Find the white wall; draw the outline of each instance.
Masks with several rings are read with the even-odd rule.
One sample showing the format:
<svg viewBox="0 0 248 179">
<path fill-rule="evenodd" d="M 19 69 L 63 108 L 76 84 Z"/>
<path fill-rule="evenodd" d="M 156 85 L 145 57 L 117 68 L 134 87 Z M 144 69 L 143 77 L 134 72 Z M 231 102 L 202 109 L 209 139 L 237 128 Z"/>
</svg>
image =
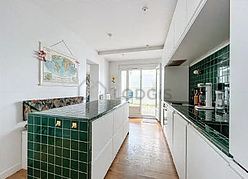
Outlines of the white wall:
<svg viewBox="0 0 248 179">
<path fill-rule="evenodd" d="M 150 59 L 146 60 L 130 60 L 118 61 L 114 61 L 109 63 L 109 68 L 110 76 L 115 75 L 116 77 L 116 97 L 120 97 L 121 93 L 121 77 L 120 70 L 119 70 L 121 66 L 124 66 L 129 67 L 127 66 L 134 68 L 141 68 L 143 66 L 153 66 L 155 67 L 159 65 L 160 62 L 161 64 L 161 59 Z M 112 98 L 114 95 L 112 90 L 110 90 L 111 96 Z"/>
<path fill-rule="evenodd" d="M 188 101 L 189 91 L 189 67 L 187 66 L 174 66 L 176 67 L 170 66 L 172 67 L 165 67 L 164 86 L 164 90 L 165 92 L 164 97 L 166 100 L 173 101 Z"/>
<path fill-rule="evenodd" d="M 0 11 L 1 11 L 0 21 L 1 27 L 1 36 L 0 81 L 1 88 L 0 103 L 1 110 L 0 115 L 0 178 L 4 178 L 17 170 L 21 167 L 21 130 L 23 129 L 22 116 L 22 101 L 29 99 L 49 98 L 69 96 L 85 95 L 85 84 L 82 84 L 79 91 L 77 87 L 60 87 L 38 86 L 39 78 L 39 62 L 33 52 L 38 49 L 40 41 L 48 45 L 51 45 L 63 39 L 70 48 L 74 56 L 79 58 L 81 64 L 79 70 L 79 76 L 80 82 L 84 81 L 86 73 L 86 58 L 98 64 L 100 69 L 99 78 L 101 83 L 108 87 L 108 82 L 109 76 L 108 72 L 110 64 L 98 56 L 96 52 L 86 44 L 83 40 L 67 27 L 57 21 L 35 3 L 37 1 L 27 0 L 13 0 L 11 1 L 1 1 Z M 68 53 L 63 44 L 59 44 L 55 49 Z M 105 93 L 104 88 L 100 86 L 99 91 Z"/>
</svg>

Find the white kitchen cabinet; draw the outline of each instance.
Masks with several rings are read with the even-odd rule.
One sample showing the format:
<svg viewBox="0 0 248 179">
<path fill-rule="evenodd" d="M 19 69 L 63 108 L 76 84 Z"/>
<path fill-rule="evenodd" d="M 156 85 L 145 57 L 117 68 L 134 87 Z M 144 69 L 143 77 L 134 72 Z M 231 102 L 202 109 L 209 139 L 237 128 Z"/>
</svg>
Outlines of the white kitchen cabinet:
<svg viewBox="0 0 248 179">
<path fill-rule="evenodd" d="M 173 137 L 172 154 L 177 171 L 180 179 L 185 179 L 186 177 L 186 156 L 187 146 L 186 142 L 187 132 L 187 124 L 186 120 L 179 115 L 180 114 L 175 113 L 174 116 L 174 133 Z"/>
<path fill-rule="evenodd" d="M 93 140 L 92 149 L 92 159 L 93 163 L 99 155 L 112 139 L 113 133 L 113 113 L 109 114 L 107 114 L 107 115 L 95 121 L 93 121 L 92 126 L 92 142 Z M 107 129 L 109 130 L 106 130 Z"/>
<path fill-rule="evenodd" d="M 247 141 L 248 131 L 247 129 L 248 125 L 248 107 L 247 103 L 248 95 L 248 85 L 247 81 L 248 71 L 248 63 L 247 59 L 248 53 L 247 47 L 248 41 L 248 25 L 247 21 L 248 13 L 247 6 L 248 8 L 248 0 L 231 0 L 231 11 L 230 38 L 230 70 L 231 76 L 230 83 L 231 84 L 230 93 L 230 152 L 233 156 L 235 161 L 236 161 L 243 167 L 248 171 L 248 139 Z"/>
<path fill-rule="evenodd" d="M 203 0 L 187 0 L 187 14 L 188 22 L 190 22 L 196 11 L 197 11 L 198 7 Z"/>
<path fill-rule="evenodd" d="M 175 44 L 178 44 L 181 37 L 186 28 L 188 20 L 187 17 L 187 1 L 185 0 L 178 0 L 174 15 L 175 17 Z"/>
<path fill-rule="evenodd" d="M 174 121 L 174 109 L 168 106 L 167 111 L 167 124 L 164 125 L 164 130 L 168 145 L 169 145 L 170 150 L 172 150 L 173 135 Z"/>
<path fill-rule="evenodd" d="M 172 57 L 175 45 L 175 18 L 173 17 L 171 22 L 169 30 L 167 36 L 164 46 L 164 50 L 163 61 L 164 64 L 168 64 L 167 63 L 170 59 Z"/>
<path fill-rule="evenodd" d="M 241 179 L 241 178 L 237 173 L 233 171 L 229 165 L 228 159 L 224 159 L 228 157 L 222 155 L 222 153 L 217 148 L 208 142 L 207 141 L 198 131 L 190 125 L 188 125 L 187 130 L 187 178 L 190 179 Z"/>
<path fill-rule="evenodd" d="M 128 118 L 129 114 L 129 105 L 125 104 L 124 106 L 120 107 L 98 119 L 92 122 L 92 179 L 103 179 L 112 163 L 116 156 L 125 138 L 129 131 L 129 122 Z"/>
</svg>

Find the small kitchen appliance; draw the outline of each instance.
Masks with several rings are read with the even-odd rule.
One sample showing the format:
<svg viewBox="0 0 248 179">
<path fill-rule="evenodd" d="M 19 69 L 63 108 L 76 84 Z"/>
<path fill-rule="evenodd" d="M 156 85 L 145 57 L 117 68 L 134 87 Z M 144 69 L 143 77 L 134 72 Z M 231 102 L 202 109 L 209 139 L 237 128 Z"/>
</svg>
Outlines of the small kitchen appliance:
<svg viewBox="0 0 248 179">
<path fill-rule="evenodd" d="M 205 110 L 203 109 L 210 110 L 215 108 L 212 105 L 212 83 L 200 83 L 196 86 L 198 86 L 198 88 L 205 88 L 205 105 L 200 105 L 196 106 L 195 105 L 196 109 L 201 109 Z"/>
</svg>

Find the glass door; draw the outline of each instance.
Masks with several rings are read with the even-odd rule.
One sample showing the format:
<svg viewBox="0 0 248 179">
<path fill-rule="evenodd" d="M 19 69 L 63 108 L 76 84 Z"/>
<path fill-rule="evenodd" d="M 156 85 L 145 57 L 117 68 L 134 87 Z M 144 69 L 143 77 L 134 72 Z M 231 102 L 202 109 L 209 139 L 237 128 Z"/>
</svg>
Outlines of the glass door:
<svg viewBox="0 0 248 179">
<path fill-rule="evenodd" d="M 140 70 L 129 70 L 129 85 L 128 94 L 130 105 L 131 106 L 141 107 L 140 106 L 140 100 L 141 96 L 140 95 L 141 91 L 140 80 L 141 73 Z"/>
<path fill-rule="evenodd" d="M 141 112 L 142 116 L 155 116 L 156 98 L 157 98 L 156 91 L 156 69 L 152 69 L 154 70 L 142 70 L 142 86 L 141 84 L 142 94 L 143 94 L 141 100 Z"/>
<path fill-rule="evenodd" d="M 156 69 L 127 69 L 121 71 L 121 95 L 120 95 L 122 99 L 128 99 L 130 103 L 129 105 L 130 107 L 130 117 L 136 117 L 149 116 L 153 117 L 157 116 L 155 111 L 157 106 L 156 103 L 157 97 L 157 93 L 156 88 L 157 90 L 156 77 L 157 79 Z"/>
</svg>

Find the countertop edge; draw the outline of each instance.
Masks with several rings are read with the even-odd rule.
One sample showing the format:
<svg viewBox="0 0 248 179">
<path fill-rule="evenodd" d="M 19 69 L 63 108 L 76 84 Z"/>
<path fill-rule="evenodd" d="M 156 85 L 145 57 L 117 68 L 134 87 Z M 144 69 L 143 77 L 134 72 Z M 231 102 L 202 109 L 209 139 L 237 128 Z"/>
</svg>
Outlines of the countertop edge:
<svg viewBox="0 0 248 179">
<path fill-rule="evenodd" d="M 230 153 L 225 151 L 225 150 L 229 150 L 225 147 L 225 149 L 219 145 L 215 142 L 213 142 L 214 138 L 210 139 L 210 137 L 208 137 L 206 133 L 207 133 L 207 132 L 201 129 L 192 121 L 181 112 L 173 106 L 173 103 L 168 101 L 164 101 L 164 103 L 166 103 L 172 108 L 182 117 L 196 130 L 212 145 L 213 145 L 221 152 L 227 157 L 229 158 L 233 158 L 233 157 Z"/>
<path fill-rule="evenodd" d="M 58 118 L 65 118 L 73 120 L 78 120 L 88 122 L 92 122 L 99 118 L 100 118 L 105 115 L 106 115 L 111 112 L 123 106 L 128 103 L 130 102 L 127 101 L 123 101 L 122 103 L 117 105 L 111 109 L 108 110 L 103 112 L 100 114 L 98 114 L 98 115 L 91 118 L 85 117 L 86 118 L 80 117 L 75 117 L 75 116 L 73 117 L 60 115 L 48 114 L 43 114 L 39 112 L 29 113 L 28 116 L 34 116 L 32 117 L 40 116 L 44 116 Z"/>
</svg>

